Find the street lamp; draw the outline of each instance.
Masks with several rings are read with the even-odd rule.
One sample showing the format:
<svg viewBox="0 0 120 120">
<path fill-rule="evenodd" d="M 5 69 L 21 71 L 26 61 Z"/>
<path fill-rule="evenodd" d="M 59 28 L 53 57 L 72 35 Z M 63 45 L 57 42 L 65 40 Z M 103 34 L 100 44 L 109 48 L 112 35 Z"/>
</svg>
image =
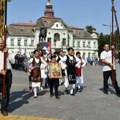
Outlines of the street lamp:
<svg viewBox="0 0 120 120">
<path fill-rule="evenodd" d="M 102 25 L 110 28 L 110 48 L 111 46 L 111 38 L 112 26 L 110 25 L 104 24 Z"/>
<path fill-rule="evenodd" d="M 103 26 L 109 27 L 110 29 L 110 47 L 112 43 L 112 39 L 111 41 L 112 38 L 111 35 L 112 31 L 112 25 L 103 24 Z M 117 27 L 118 26 L 113 26 L 113 27 Z"/>
</svg>

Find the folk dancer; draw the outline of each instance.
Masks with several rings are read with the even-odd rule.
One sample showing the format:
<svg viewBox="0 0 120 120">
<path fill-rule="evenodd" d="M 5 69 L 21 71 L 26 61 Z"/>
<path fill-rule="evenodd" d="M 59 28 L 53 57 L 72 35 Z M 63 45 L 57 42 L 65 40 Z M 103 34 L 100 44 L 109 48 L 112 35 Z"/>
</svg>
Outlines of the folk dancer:
<svg viewBox="0 0 120 120">
<path fill-rule="evenodd" d="M 62 50 L 59 51 L 59 56 L 57 58 L 57 63 L 58 61 L 61 65 L 62 69 L 62 79 L 59 79 L 59 84 L 61 85 L 65 83 L 66 80 L 68 83 L 67 72 L 67 66 L 65 62 L 65 59 L 64 54 Z"/>
<path fill-rule="evenodd" d="M 76 59 L 73 53 L 74 51 L 75 50 L 71 47 L 69 48 L 68 49 L 68 55 L 65 56 L 65 60 L 67 67 L 67 72 L 68 82 L 66 79 L 65 84 L 65 90 L 66 94 L 68 94 L 70 89 L 70 95 L 74 95 L 75 86 L 76 82 L 76 70 L 75 66 L 76 62 Z"/>
<path fill-rule="evenodd" d="M 30 78 L 31 78 L 33 93 L 34 91 L 34 98 L 37 98 L 38 93 L 41 87 L 41 69 L 40 71 L 41 62 L 39 54 L 39 52 L 40 51 L 36 50 L 34 52 L 34 57 L 29 60 L 30 65 L 29 66 Z"/>
<path fill-rule="evenodd" d="M 81 92 L 83 89 L 83 82 L 84 84 L 83 75 L 83 68 L 86 64 L 86 61 L 85 60 L 81 58 L 80 53 L 81 52 L 76 52 L 76 57 L 80 60 L 76 63 L 75 67 L 76 65 L 76 86 L 79 92 Z"/>
</svg>

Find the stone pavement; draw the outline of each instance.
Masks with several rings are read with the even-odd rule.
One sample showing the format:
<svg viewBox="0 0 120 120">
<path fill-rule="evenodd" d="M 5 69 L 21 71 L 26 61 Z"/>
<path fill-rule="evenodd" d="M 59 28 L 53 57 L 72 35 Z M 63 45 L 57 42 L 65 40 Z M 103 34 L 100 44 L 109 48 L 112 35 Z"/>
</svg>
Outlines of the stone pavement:
<svg viewBox="0 0 120 120">
<path fill-rule="evenodd" d="M 50 98 L 49 95 L 49 89 L 45 89 L 41 91 L 39 95 L 36 99 L 33 97 L 33 93 L 29 93 L 28 88 L 28 77 L 27 73 L 20 71 L 13 71 L 14 76 L 13 77 L 13 83 L 11 91 L 11 98 L 9 108 L 9 116 L 14 115 L 22 117 L 27 116 L 29 117 L 25 117 L 25 120 L 32 120 L 28 118 L 31 116 L 36 117 L 40 119 L 46 118 L 49 120 L 55 120 L 52 118 L 67 120 L 111 120 L 115 119 L 116 120 L 120 120 L 120 98 L 115 95 L 115 92 L 111 84 L 111 82 L 109 79 L 109 95 L 107 95 L 103 94 L 102 89 L 102 80 L 103 82 L 102 73 L 102 68 L 101 66 L 97 67 L 87 66 L 84 69 L 84 80 L 85 80 L 83 92 L 81 93 L 76 93 L 75 96 L 72 96 L 64 94 L 64 86 L 60 86 L 59 89 L 60 98 L 59 100 L 55 99 L 55 97 Z M 120 86 L 120 66 L 117 66 L 117 73 L 118 83 Z M 0 120 L 2 120 L 1 117 Z"/>
</svg>

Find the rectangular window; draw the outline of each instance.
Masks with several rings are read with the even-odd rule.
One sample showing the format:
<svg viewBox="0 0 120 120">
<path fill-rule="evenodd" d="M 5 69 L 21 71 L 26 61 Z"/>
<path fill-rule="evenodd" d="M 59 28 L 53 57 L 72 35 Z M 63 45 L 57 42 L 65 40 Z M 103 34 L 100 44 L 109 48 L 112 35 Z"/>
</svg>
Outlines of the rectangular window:
<svg viewBox="0 0 120 120">
<path fill-rule="evenodd" d="M 75 41 L 73 39 L 73 47 L 75 47 Z"/>
<path fill-rule="evenodd" d="M 27 40 L 24 40 L 24 46 L 27 46 Z"/>
<path fill-rule="evenodd" d="M 17 42 L 17 45 L 20 46 L 21 46 L 21 38 L 19 38 Z"/>
<path fill-rule="evenodd" d="M 90 42 L 88 42 L 88 48 L 90 48 Z"/>
<path fill-rule="evenodd" d="M 78 41 L 77 46 L 79 49 L 80 45 L 80 42 Z"/>
<path fill-rule="evenodd" d="M 68 41 L 68 48 L 69 46 L 69 39 Z"/>
<path fill-rule="evenodd" d="M 67 39 L 63 38 L 62 45 L 65 46 L 66 44 L 66 40 Z"/>
<path fill-rule="evenodd" d="M 83 48 L 85 48 L 85 41 L 83 41 Z"/>
<path fill-rule="evenodd" d="M 31 40 L 31 46 L 34 46 L 34 40 Z"/>
<path fill-rule="evenodd" d="M 96 42 L 94 42 L 94 48 L 96 48 Z"/>
<path fill-rule="evenodd" d="M 11 46 L 14 46 L 14 39 L 12 37 L 11 42 Z"/>
</svg>

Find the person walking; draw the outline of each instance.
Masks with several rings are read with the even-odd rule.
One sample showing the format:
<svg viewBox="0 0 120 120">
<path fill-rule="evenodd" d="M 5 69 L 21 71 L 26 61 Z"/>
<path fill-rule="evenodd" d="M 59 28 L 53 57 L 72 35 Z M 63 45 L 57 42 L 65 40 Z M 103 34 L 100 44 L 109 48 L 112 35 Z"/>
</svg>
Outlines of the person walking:
<svg viewBox="0 0 120 120">
<path fill-rule="evenodd" d="M 80 52 L 76 52 L 76 56 L 79 60 L 75 66 L 76 66 L 76 86 L 79 92 L 82 92 L 83 88 L 84 81 L 83 78 L 83 68 L 86 64 L 86 61 L 85 60 L 81 58 Z"/>
<path fill-rule="evenodd" d="M 75 95 L 74 92 L 75 94 L 74 90 L 75 91 L 76 77 L 76 66 L 75 68 L 76 63 L 76 59 L 74 55 L 74 50 L 71 46 L 69 49 L 68 47 L 68 55 L 65 56 L 65 62 L 67 66 L 67 73 L 68 81 L 66 80 L 64 84 L 65 84 L 65 90 L 66 94 L 70 93 L 70 95 L 74 96 Z"/>
<path fill-rule="evenodd" d="M 52 55 L 51 58 L 51 62 L 49 64 L 49 79 L 50 77 L 49 81 L 50 93 L 50 97 L 54 96 L 53 95 L 53 87 L 55 91 L 55 95 L 56 99 L 59 99 L 60 98 L 58 94 L 59 82 L 59 76 L 58 78 L 59 74 L 58 68 L 56 68 L 56 66 L 60 66 L 60 62 L 59 64 L 56 60 L 56 56 L 54 55 Z M 58 77 L 57 75 L 58 73 Z M 51 68 L 51 66 L 52 66 L 52 67 Z M 53 72 L 53 73 L 52 74 L 52 72 Z M 53 76 L 52 77 L 52 75 L 53 75 Z M 56 78 L 56 76 L 57 76 L 57 77 Z"/>
<path fill-rule="evenodd" d="M 103 48 L 105 50 L 101 53 L 100 57 L 101 61 L 103 64 L 103 92 L 106 94 L 108 94 L 108 89 L 109 85 L 108 87 L 108 82 L 109 76 L 111 78 L 114 89 L 115 87 L 116 94 L 119 98 L 120 96 L 120 91 L 118 85 L 117 78 L 116 80 L 116 75 L 115 60 L 115 52 L 116 54 L 114 45 L 112 45 L 112 52 L 109 48 L 109 45 L 107 44 L 105 44 Z M 114 78 L 112 81 L 112 69 L 114 74 L 113 77 Z M 113 62 L 112 61 L 112 53 L 113 51 L 113 57 L 114 55 Z"/>
<path fill-rule="evenodd" d="M 5 63 L 4 58 L 4 52 L 7 52 L 7 50 L 8 49 L 4 48 L 4 42 L 2 38 L 0 38 L 0 92 L 2 92 L 3 86 L 3 78 L 5 75 L 5 89 L 6 87 L 5 94 L 6 92 L 5 96 L 2 96 L 1 105 L 1 111 L 2 115 L 7 116 L 8 114 L 8 110 L 10 95 L 10 91 L 12 83 L 12 68 L 11 64 L 14 64 L 15 62 L 15 60 L 10 54 L 6 53 L 7 55 L 7 61 L 6 70 L 4 70 L 4 61 Z"/>
</svg>

